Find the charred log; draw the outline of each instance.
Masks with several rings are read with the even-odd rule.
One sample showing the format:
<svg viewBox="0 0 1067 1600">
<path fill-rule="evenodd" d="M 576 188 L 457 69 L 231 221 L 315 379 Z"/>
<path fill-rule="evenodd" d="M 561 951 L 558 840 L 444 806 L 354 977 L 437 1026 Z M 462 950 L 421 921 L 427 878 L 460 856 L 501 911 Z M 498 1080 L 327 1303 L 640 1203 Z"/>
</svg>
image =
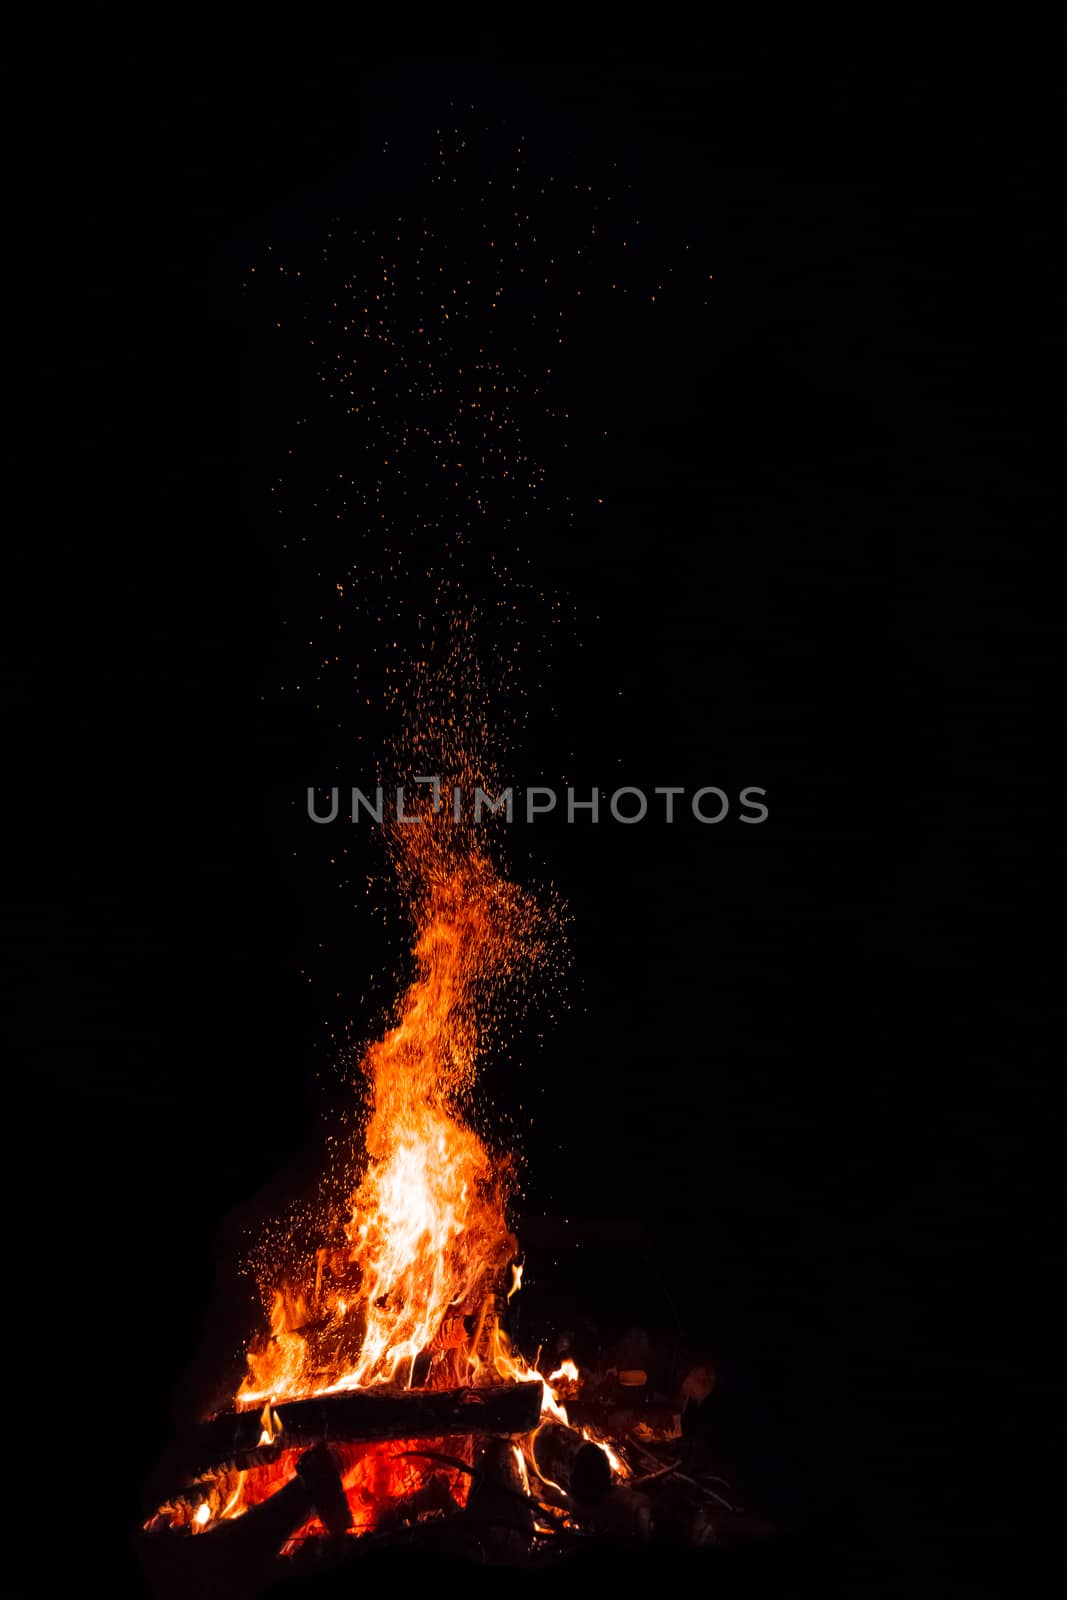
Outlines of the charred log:
<svg viewBox="0 0 1067 1600">
<path fill-rule="evenodd" d="M 608 1456 L 599 1446 L 585 1439 L 575 1430 L 560 1423 L 548 1422 L 539 1429 L 533 1441 L 533 1454 L 538 1471 L 546 1481 L 558 1485 L 584 1506 L 596 1504 L 611 1488 L 612 1472 Z"/>
<path fill-rule="evenodd" d="M 240 1518 L 194 1536 L 187 1532 L 155 1531 L 142 1536 L 141 1549 L 146 1573 L 160 1597 L 199 1595 L 205 1600 L 237 1600 L 260 1593 L 285 1542 L 305 1523 L 316 1516 L 334 1539 L 342 1538 L 351 1526 L 351 1516 L 337 1464 L 327 1445 L 319 1443 L 299 1459 L 293 1477 L 269 1499 L 245 1512 Z"/>
<path fill-rule="evenodd" d="M 473 1389 L 426 1391 L 360 1390 L 280 1403 L 272 1407 L 282 1427 L 274 1446 L 297 1447 L 325 1440 L 353 1443 L 454 1436 L 523 1434 L 538 1427 L 543 1389 L 538 1381 Z M 260 1462 L 262 1424 L 259 1411 L 251 1410 L 218 1416 L 198 1428 L 180 1449 L 181 1482 L 199 1478 L 223 1462 L 239 1467 Z"/>
<path fill-rule="evenodd" d="M 652 1503 L 649 1497 L 640 1490 L 624 1484 L 614 1484 L 589 1508 L 587 1520 L 590 1530 L 602 1538 L 621 1543 L 644 1542 L 652 1536 Z"/>
<path fill-rule="evenodd" d="M 516 1447 L 507 1439 L 491 1439 L 486 1441 L 480 1455 L 478 1477 L 467 1504 L 468 1519 L 484 1525 L 483 1540 L 486 1552 L 491 1560 L 506 1562 L 519 1561 L 529 1554 L 534 1526 L 534 1506 L 528 1496 L 524 1470 Z"/>
</svg>

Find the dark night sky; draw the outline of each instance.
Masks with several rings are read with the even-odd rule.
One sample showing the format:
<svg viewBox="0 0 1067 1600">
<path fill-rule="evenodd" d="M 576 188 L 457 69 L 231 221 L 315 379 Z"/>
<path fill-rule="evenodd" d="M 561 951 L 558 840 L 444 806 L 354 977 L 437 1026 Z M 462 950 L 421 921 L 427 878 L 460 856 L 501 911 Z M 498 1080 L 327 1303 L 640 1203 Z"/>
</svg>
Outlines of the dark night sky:
<svg viewBox="0 0 1067 1600">
<path fill-rule="evenodd" d="M 280 558 L 265 495 L 305 371 L 296 347 L 270 344 L 268 300 L 241 299 L 240 274 L 268 238 L 310 258 L 326 216 L 367 217 L 419 190 L 419 153 L 454 96 L 487 125 L 521 131 L 545 170 L 625 171 L 643 227 L 637 278 L 688 245 L 715 276 L 710 306 L 697 318 L 695 278 L 653 319 L 592 309 L 576 320 L 558 396 L 574 418 L 575 460 L 530 416 L 559 492 L 584 503 L 610 485 L 601 519 L 534 520 L 522 555 L 537 586 L 564 592 L 573 608 L 550 674 L 558 715 L 535 695 L 521 761 L 531 779 L 572 762 L 576 783 L 764 784 L 772 807 L 767 826 L 528 829 L 520 841 L 574 912 L 570 1008 L 487 1084 L 506 1109 L 534 1115 L 523 1141 L 530 1215 L 639 1218 L 652 1239 L 656 1286 L 624 1260 L 611 1314 L 660 1323 L 670 1294 L 688 1338 L 713 1343 L 770 1479 L 790 1481 L 831 1571 L 945 1545 L 992 1569 L 1007 1556 L 1011 1497 L 1029 1494 L 1006 1380 L 1026 1368 L 1032 1408 L 1044 1408 L 1038 1341 L 1049 1251 L 1052 948 L 1038 907 L 1056 850 L 1043 752 L 1055 626 L 1046 470 L 1052 428 L 1039 391 L 1051 280 L 1046 172 L 1053 73 L 1040 40 L 966 37 L 948 23 L 806 33 L 719 23 L 707 39 L 654 45 L 491 36 L 425 40 L 417 61 L 387 39 L 308 35 L 217 55 L 176 24 L 172 39 L 53 39 L 44 57 L 33 153 L 43 223 L 26 234 L 41 303 L 28 412 L 49 412 L 26 522 L 7 550 L 17 649 L 6 682 L 35 752 L 21 773 L 10 921 L 18 1050 L 10 1128 L 41 1170 L 48 1203 L 27 1242 L 70 1314 L 58 1340 L 118 1406 L 111 1529 L 121 1544 L 213 1298 L 216 1240 L 312 1143 L 331 1024 L 355 1014 L 367 982 L 390 971 L 374 918 L 335 890 L 297 815 L 308 775 L 359 782 L 366 771 L 321 720 L 272 694 L 295 660 L 279 618 L 314 603 L 314 580 Z M 1014 1467 L 975 1536 L 979 1438 Z M 336 443 L 321 436 L 305 458 L 305 478 L 336 464 Z M 344 534 L 320 534 L 318 567 L 349 560 Z M 383 133 L 399 147 L 388 191 L 377 152 Z M 460 249 L 465 223 L 441 212 L 439 233 Z"/>
</svg>

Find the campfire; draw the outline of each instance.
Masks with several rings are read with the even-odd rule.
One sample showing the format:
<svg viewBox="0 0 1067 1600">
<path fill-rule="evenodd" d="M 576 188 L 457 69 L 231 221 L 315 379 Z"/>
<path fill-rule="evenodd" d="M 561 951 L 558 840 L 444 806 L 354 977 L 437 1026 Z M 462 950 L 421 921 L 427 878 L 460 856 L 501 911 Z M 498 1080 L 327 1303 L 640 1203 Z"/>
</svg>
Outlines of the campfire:
<svg viewBox="0 0 1067 1600">
<path fill-rule="evenodd" d="M 414 927 L 413 974 L 387 1032 L 366 1050 L 362 1165 L 343 1216 L 324 1205 L 319 1238 L 289 1236 L 284 1249 L 266 1252 L 258 1275 L 270 1327 L 251 1341 L 233 1407 L 190 1428 L 168 1466 L 170 1490 L 145 1525 L 141 1541 L 147 1568 L 162 1592 L 255 1592 L 281 1566 L 347 1559 L 367 1544 L 420 1540 L 483 1560 L 544 1561 L 589 1536 L 642 1539 L 667 1524 L 697 1543 L 713 1536 L 708 1507 L 731 1509 L 723 1486 L 680 1471 L 678 1414 L 669 1404 L 649 1405 L 644 1372 L 580 1372 L 573 1359 L 556 1362 L 515 1348 L 506 1326 L 524 1271 L 506 1211 L 514 1190 L 514 1163 L 473 1127 L 468 1108 L 478 1061 L 494 1038 L 502 1007 L 551 954 L 560 910 L 510 881 L 494 860 L 488 830 L 439 803 L 436 789 L 413 821 L 388 826 L 390 853 Z M 456 739 L 456 714 L 427 719 L 437 755 Z M 481 768 L 462 756 L 449 769 L 468 782 Z"/>
</svg>

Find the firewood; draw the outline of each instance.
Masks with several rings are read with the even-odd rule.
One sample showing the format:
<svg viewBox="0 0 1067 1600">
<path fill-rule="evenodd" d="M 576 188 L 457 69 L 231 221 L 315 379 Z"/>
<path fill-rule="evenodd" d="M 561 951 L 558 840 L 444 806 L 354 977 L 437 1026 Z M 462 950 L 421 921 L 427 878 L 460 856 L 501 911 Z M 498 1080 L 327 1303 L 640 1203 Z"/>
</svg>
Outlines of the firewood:
<svg viewBox="0 0 1067 1600">
<path fill-rule="evenodd" d="M 652 1502 L 646 1494 L 625 1484 L 615 1483 L 587 1511 L 585 1520 L 591 1531 L 603 1538 L 623 1542 L 644 1542 L 650 1538 L 652 1530 Z"/>
<path fill-rule="evenodd" d="M 248 1509 L 242 1516 L 195 1535 L 186 1532 L 154 1531 L 141 1536 L 140 1547 L 147 1575 L 160 1597 L 179 1597 L 195 1594 L 206 1600 L 241 1600 L 260 1593 L 286 1540 L 310 1518 L 317 1516 L 332 1535 L 340 1538 L 351 1526 L 351 1517 L 337 1465 L 327 1446 L 321 1444 L 306 1452 L 297 1464 L 293 1477 L 267 1500 Z"/>
<path fill-rule="evenodd" d="M 509 1439 L 490 1439 L 485 1442 L 478 1460 L 479 1475 L 468 1501 L 467 1518 L 484 1525 L 482 1538 L 489 1559 L 504 1562 L 520 1561 L 529 1553 L 534 1524 L 534 1504 L 528 1499 L 525 1476 L 517 1448 Z"/>
<path fill-rule="evenodd" d="M 273 1404 L 282 1428 L 274 1443 L 289 1448 L 326 1440 L 351 1443 L 472 1435 L 528 1433 L 538 1426 L 543 1390 L 540 1381 L 449 1390 L 399 1391 L 383 1388 L 350 1391 Z M 255 1457 L 263 1427 L 258 1409 L 221 1415 L 200 1426 L 180 1447 L 178 1454 L 183 1483 L 200 1478 L 223 1461 L 242 1465 Z"/>
<path fill-rule="evenodd" d="M 321 1520 L 328 1533 L 335 1538 L 341 1537 L 352 1528 L 352 1517 L 336 1460 L 326 1444 L 321 1442 L 305 1452 L 298 1461 L 296 1471 L 311 1495 Z"/>
<path fill-rule="evenodd" d="M 558 1485 L 579 1502 L 586 1505 L 595 1504 L 611 1487 L 612 1471 L 607 1454 L 597 1445 L 585 1439 L 575 1430 L 560 1423 L 549 1422 L 542 1425 L 533 1439 L 533 1455 L 538 1471 L 547 1482 Z"/>
</svg>

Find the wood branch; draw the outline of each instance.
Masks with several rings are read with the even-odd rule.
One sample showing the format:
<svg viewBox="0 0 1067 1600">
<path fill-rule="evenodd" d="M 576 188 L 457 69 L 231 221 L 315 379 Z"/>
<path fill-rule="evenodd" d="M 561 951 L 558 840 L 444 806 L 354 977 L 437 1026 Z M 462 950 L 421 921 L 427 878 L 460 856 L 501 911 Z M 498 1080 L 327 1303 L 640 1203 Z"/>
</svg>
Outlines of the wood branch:
<svg viewBox="0 0 1067 1600">
<path fill-rule="evenodd" d="M 649 1481 L 653 1478 L 662 1478 L 671 1477 L 697 1491 L 699 1495 L 711 1500 L 728 1512 L 739 1515 L 743 1509 L 733 1505 L 719 1493 L 711 1488 L 707 1481 L 701 1481 L 679 1470 L 681 1462 L 674 1462 L 665 1467 L 654 1455 L 637 1441 L 631 1438 L 628 1442 L 632 1448 L 646 1460 L 656 1464 L 661 1469 L 647 1475 L 647 1479 L 637 1480 L 639 1482 Z M 715 1475 L 707 1475 L 713 1477 L 714 1481 L 729 1487 L 728 1481 Z"/>
<path fill-rule="evenodd" d="M 523 1434 L 536 1428 L 540 1419 L 542 1388 L 540 1381 L 487 1387 L 432 1391 L 375 1389 L 349 1391 L 272 1405 L 282 1427 L 271 1448 L 299 1447 L 325 1440 L 346 1443 L 427 1439 L 453 1436 Z M 200 1426 L 181 1444 L 182 1482 L 197 1479 L 222 1462 L 241 1466 L 258 1462 L 262 1424 L 258 1408 L 219 1416 Z"/>
</svg>

